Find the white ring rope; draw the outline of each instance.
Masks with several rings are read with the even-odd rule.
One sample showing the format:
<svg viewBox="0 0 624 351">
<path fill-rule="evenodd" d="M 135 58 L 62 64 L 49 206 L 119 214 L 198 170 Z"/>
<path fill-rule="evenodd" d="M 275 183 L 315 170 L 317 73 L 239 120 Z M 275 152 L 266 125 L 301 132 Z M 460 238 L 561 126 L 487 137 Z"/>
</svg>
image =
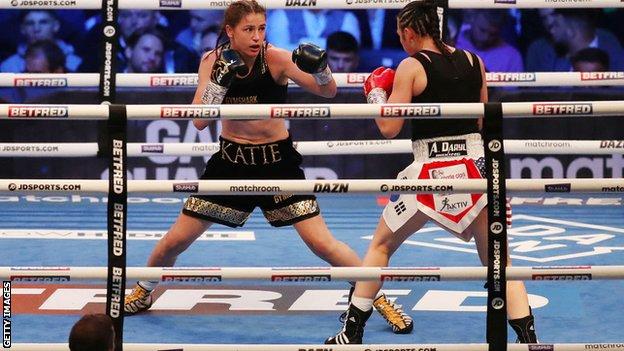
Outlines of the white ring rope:
<svg viewBox="0 0 624 351">
<path fill-rule="evenodd" d="M 486 77 L 489 87 L 517 87 L 580 86 L 624 86 L 624 72 L 518 72 L 514 73 L 502 72 L 487 72 Z M 0 87 L 42 87 L 46 88 L 73 87 L 99 87 L 99 73 L 89 73 L 41 74 L 13 73 L 0 73 Z M 198 74 L 169 74 L 117 73 L 116 78 L 116 87 L 167 88 L 175 87 L 188 88 L 195 88 L 198 83 Z M 369 73 L 334 73 L 333 75 L 339 88 L 362 88 L 363 84 Z M 291 86 L 296 86 L 294 82 L 290 82 Z"/>
<path fill-rule="evenodd" d="M 524 0 L 502 1 L 447 0 L 450 8 L 609 8 L 624 7 L 623 3 L 618 0 Z M 316 9 L 349 9 L 402 8 L 411 0 L 382 0 L 378 1 L 336 0 L 259 0 L 261 4 L 270 9 L 282 8 L 287 9 L 300 9 L 312 7 Z M 231 1 L 219 0 L 170 0 L 166 2 L 159 0 L 118 0 L 119 9 L 181 10 L 200 9 L 225 9 Z M 103 6 L 101 0 L 58 0 L 54 1 L 46 0 L 8 0 L 0 2 L 0 9 L 99 9 Z"/>
<path fill-rule="evenodd" d="M 299 104 L 203 105 L 125 105 L 129 120 L 179 119 L 183 120 L 199 118 L 206 119 L 263 120 L 276 119 L 349 119 L 395 118 L 414 119 L 463 118 L 467 119 L 481 117 L 484 113 L 484 103 L 443 103 L 439 104 Z M 526 118 L 531 117 L 564 117 L 611 116 L 622 117 L 624 113 L 624 100 L 616 101 L 588 101 L 506 102 L 501 104 L 504 117 Z M 68 119 L 91 120 L 107 120 L 109 109 L 107 105 L 47 104 L 0 104 L 0 119 L 32 119 L 63 120 Z"/>
<path fill-rule="evenodd" d="M 281 193 L 296 194 L 341 193 L 371 194 L 446 193 L 486 193 L 486 179 L 470 179 L 452 180 L 438 179 L 416 180 L 372 179 L 341 179 L 337 180 L 199 180 L 192 181 L 172 180 L 128 180 L 127 185 L 128 193 L 169 193 L 174 192 L 192 194 L 237 195 L 272 195 Z M 506 187 L 508 191 L 523 192 L 543 192 L 566 193 L 578 192 L 607 193 L 624 193 L 624 178 L 563 179 L 506 179 Z M 81 179 L 1 179 L 0 184 L 0 192 L 58 193 L 108 192 L 109 180 Z"/>
<path fill-rule="evenodd" d="M 624 140 L 504 140 L 505 154 L 564 155 L 570 154 L 579 155 L 607 155 L 624 153 Z M 344 140 L 322 141 L 302 141 L 293 143 L 298 152 L 305 156 L 367 155 L 398 154 L 412 153 L 412 141 L 408 139 L 398 139 L 394 140 Z M 0 157 L 92 157 L 98 154 L 98 143 L 0 143 Z M 131 157 L 184 156 L 209 156 L 219 151 L 219 143 L 127 143 L 127 155 Z"/>
<path fill-rule="evenodd" d="M 195 267 L 127 267 L 126 278 L 132 280 L 157 280 L 165 282 L 208 283 L 229 280 L 256 280 L 276 282 L 312 282 L 369 280 L 374 281 L 422 282 L 435 281 L 475 281 L 487 279 L 487 267 L 320 267 Z M 612 265 L 610 266 L 562 266 L 530 267 L 507 267 L 507 280 L 607 280 L 624 279 L 624 266 Z M 5 280 L 24 282 L 58 282 L 80 280 L 105 280 L 107 276 L 107 267 L 0 267 L 0 277 Z"/>
<path fill-rule="evenodd" d="M 331 345 L 331 346 L 316 344 L 196 344 L 153 344 L 123 343 L 123 349 L 127 351 L 149 351 L 172 350 L 197 351 L 292 351 L 321 350 L 344 351 L 377 351 L 400 350 L 427 351 L 488 351 L 488 344 L 481 343 L 445 344 L 372 344 L 350 345 Z M 624 341 L 620 343 L 568 343 L 532 345 L 528 344 L 507 344 L 507 350 L 512 351 L 600 351 L 624 351 Z M 15 351 L 69 351 L 68 345 L 63 343 L 13 343 L 11 349 Z"/>
</svg>

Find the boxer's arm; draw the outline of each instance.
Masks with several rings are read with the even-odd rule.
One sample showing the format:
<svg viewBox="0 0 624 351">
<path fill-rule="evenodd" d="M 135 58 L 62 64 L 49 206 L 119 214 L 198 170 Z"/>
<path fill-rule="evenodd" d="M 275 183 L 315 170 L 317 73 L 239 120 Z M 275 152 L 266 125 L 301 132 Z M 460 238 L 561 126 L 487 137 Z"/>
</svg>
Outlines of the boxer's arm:
<svg viewBox="0 0 624 351">
<path fill-rule="evenodd" d="M 210 76 L 214 62 L 216 58 L 216 55 L 213 50 L 209 54 L 205 54 L 200 63 L 198 71 L 198 85 L 193 99 L 192 104 L 203 104 L 202 100 L 201 100 L 203 93 L 210 81 Z M 193 122 L 194 126 L 199 130 L 203 130 L 209 125 L 211 121 L 204 119 L 194 119 Z"/>
<path fill-rule="evenodd" d="M 393 85 L 392 92 L 388 99 L 387 103 L 410 103 L 413 96 L 417 96 L 423 91 L 426 86 L 426 75 L 422 66 L 417 60 L 410 57 L 403 60 L 397 68 Z M 399 134 L 403 126 L 405 119 L 376 118 L 375 121 L 382 135 L 387 138 L 394 138 Z M 422 81 L 424 76 L 424 86 Z"/>
<path fill-rule="evenodd" d="M 482 59 L 478 56 L 477 56 L 480 66 L 481 73 L 482 79 L 482 83 L 480 95 L 480 102 L 485 103 L 489 102 L 488 101 L 488 96 L 487 83 L 485 71 L 484 66 Z M 483 117 L 480 117 L 477 122 L 480 130 L 482 129 L 483 121 Z"/>
<path fill-rule="evenodd" d="M 332 78 L 326 85 L 319 85 L 311 74 L 301 71 L 291 59 L 292 55 L 291 52 L 275 47 L 270 47 L 267 51 L 267 59 L 272 72 L 275 68 L 278 73 L 279 77 L 276 81 L 279 84 L 287 84 L 289 79 L 293 81 L 303 89 L 311 93 L 328 98 L 333 98 L 336 94 L 337 90 L 336 81 Z"/>
</svg>

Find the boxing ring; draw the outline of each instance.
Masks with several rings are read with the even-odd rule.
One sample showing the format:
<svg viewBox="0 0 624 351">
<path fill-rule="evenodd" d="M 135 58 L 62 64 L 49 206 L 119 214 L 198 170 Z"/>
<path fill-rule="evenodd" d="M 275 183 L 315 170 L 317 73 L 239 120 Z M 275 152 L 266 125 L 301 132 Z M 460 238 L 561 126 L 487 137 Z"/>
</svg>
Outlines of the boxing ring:
<svg viewBox="0 0 624 351">
<path fill-rule="evenodd" d="M 124 318 L 124 349 L 129 350 L 256 350 L 353 350 L 486 351 L 485 325 L 487 267 L 480 267 L 474 245 L 454 238 L 437 226 L 428 225 L 408 239 L 393 257 L 389 268 L 330 268 L 306 248 L 292 227 L 272 228 L 257 211 L 240 231 L 214 225 L 180 257 L 175 268 L 143 268 L 148 254 L 173 221 L 189 193 L 239 194 L 316 193 L 325 219 L 333 234 L 363 256 L 388 196 L 397 193 L 486 192 L 486 180 L 339 180 L 277 181 L 197 181 L 127 180 L 127 278 L 129 286 L 137 279 L 160 279 L 150 313 Z M 605 179 L 507 179 L 506 188 L 514 210 L 513 227 L 508 230 L 510 256 L 515 266 L 507 269 L 507 280 L 526 280 L 541 345 L 507 345 L 508 350 L 551 351 L 624 350 L 624 316 L 620 305 L 624 290 L 624 178 Z M 11 350 L 67 350 L 68 331 L 81 314 L 103 311 L 107 290 L 101 282 L 107 278 L 107 219 L 106 212 L 109 181 L 88 179 L 1 179 L 0 184 L 1 247 L 0 276 L 11 283 Z M 391 117 L 416 118 L 476 118 L 488 112 L 485 104 L 368 105 L 364 104 L 244 105 L 74 105 L 0 104 L 0 119 L 108 120 L 112 109 L 123 108 L 128 120 L 163 118 L 258 119 L 281 118 L 296 120 L 320 118 L 339 119 Z M 415 327 L 411 335 L 393 335 L 381 318 L 373 316 L 366 325 L 365 345 L 318 345 L 339 327 L 337 316 L 347 307 L 348 280 L 385 280 L 384 291 L 414 317 Z M 512 118 L 572 118 L 576 116 L 624 116 L 624 101 L 547 101 L 500 103 L 502 116 Z M 488 87 L 580 86 L 624 86 L 624 72 L 577 73 L 573 72 L 487 73 Z M 622 154 L 622 140 L 504 140 L 505 154 Z M 412 153 L 410 140 L 332 140 L 295 143 L 301 155 L 355 155 Z M 0 143 L 0 157 L 93 157 L 105 151 L 96 143 Z M 94 87 L 101 83 L 99 74 L 9 74 L 0 74 L 0 87 Z M 206 156 L 218 151 L 218 144 L 127 143 L 127 157 L 168 156 Z M 197 74 L 116 74 L 116 87 L 195 87 Z M 339 87 L 361 87 L 367 73 L 334 74 Z M 318 8 L 371 8 L 361 1 L 318 1 Z M 119 8 L 163 9 L 156 1 L 119 0 Z M 495 4 L 495 8 L 553 7 L 553 2 L 518 0 L 513 4 Z M 622 1 L 556 3 L 566 7 L 623 7 Z M 76 0 L 67 8 L 101 9 L 102 1 Z M 449 7 L 476 8 L 490 7 L 477 1 L 449 1 Z M 180 8 L 222 8 L 226 5 L 187 1 Z M 264 1 L 268 8 L 286 8 L 281 1 Z M 394 2 L 383 7 L 400 8 L 405 4 Z"/>
</svg>

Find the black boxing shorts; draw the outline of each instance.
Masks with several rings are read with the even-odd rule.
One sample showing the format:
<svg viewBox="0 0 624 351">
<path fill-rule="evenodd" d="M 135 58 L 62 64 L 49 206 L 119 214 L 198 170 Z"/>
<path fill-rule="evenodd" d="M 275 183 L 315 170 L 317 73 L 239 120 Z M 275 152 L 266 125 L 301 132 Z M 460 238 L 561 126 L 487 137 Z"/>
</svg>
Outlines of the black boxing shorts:
<svg viewBox="0 0 624 351">
<path fill-rule="evenodd" d="M 232 227 L 239 227 L 243 225 L 256 207 L 260 207 L 265 217 L 271 225 L 277 227 L 290 225 L 315 216 L 321 213 L 315 196 L 309 195 L 277 194 L 279 195 L 200 195 L 190 196 L 183 206 L 183 213 L 193 217 Z M 305 179 L 304 173 L 300 166 L 302 159 L 301 155 L 294 149 L 291 138 L 267 144 L 239 144 L 220 137 L 220 150 L 209 159 L 204 172 L 200 179 L 205 180 L 248 180 Z"/>
</svg>

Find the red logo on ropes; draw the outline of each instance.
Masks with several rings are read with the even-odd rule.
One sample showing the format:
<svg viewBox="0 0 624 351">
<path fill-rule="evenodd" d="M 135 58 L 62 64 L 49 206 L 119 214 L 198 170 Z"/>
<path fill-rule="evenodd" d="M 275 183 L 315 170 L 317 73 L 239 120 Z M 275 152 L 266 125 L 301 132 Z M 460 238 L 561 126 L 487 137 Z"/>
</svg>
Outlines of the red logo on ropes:
<svg viewBox="0 0 624 351">
<path fill-rule="evenodd" d="M 271 107 L 271 118 L 277 118 L 300 117 L 330 117 L 330 108 L 325 106 L 317 107 L 295 107 L 282 106 L 278 107 Z"/>
<path fill-rule="evenodd" d="M 168 106 L 166 107 L 161 107 L 161 118 L 220 118 L 220 109 L 217 107 L 198 107 L 176 106 Z"/>
<path fill-rule="evenodd" d="M 64 117 L 68 117 L 68 107 L 64 106 L 8 106 L 8 117 L 49 117 L 53 118 Z"/>
<path fill-rule="evenodd" d="M 198 76 L 196 75 L 172 76 L 166 75 L 155 75 L 150 77 L 150 86 L 196 86 L 198 83 Z"/>
<path fill-rule="evenodd" d="M 365 82 L 366 77 L 364 74 L 352 73 L 348 73 L 347 76 L 347 83 L 350 84 L 360 84 Z"/>
<path fill-rule="evenodd" d="M 533 104 L 533 115 L 591 115 L 593 112 L 593 107 L 591 103 L 584 103 L 582 104 Z"/>
<path fill-rule="evenodd" d="M 381 105 L 381 117 L 398 117 L 421 116 L 440 116 L 441 112 L 440 105 L 419 105 L 421 106 L 406 105 L 402 106 L 398 105 L 393 105 L 389 106 L 385 105 Z"/>
<path fill-rule="evenodd" d="M 580 72 L 581 76 L 581 80 L 585 81 L 600 80 L 623 80 L 624 78 L 624 72 Z"/>
<path fill-rule="evenodd" d="M 48 78 L 41 77 L 37 78 L 14 78 L 14 86 L 17 87 L 64 87 L 68 86 L 66 78 Z"/>
</svg>

